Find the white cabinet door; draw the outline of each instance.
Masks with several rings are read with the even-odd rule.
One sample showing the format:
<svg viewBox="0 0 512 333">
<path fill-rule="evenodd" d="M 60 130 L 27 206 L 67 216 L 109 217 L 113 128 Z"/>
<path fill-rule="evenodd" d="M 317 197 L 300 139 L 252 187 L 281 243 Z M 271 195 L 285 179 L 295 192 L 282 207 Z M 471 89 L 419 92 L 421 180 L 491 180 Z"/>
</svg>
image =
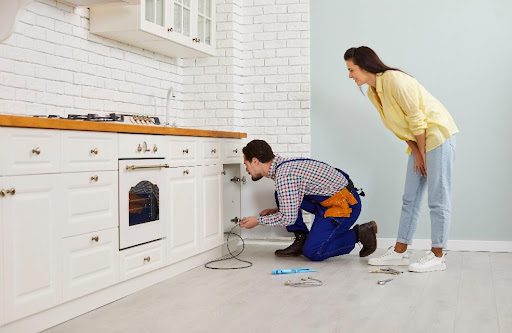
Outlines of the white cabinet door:
<svg viewBox="0 0 512 333">
<path fill-rule="evenodd" d="M 62 239 L 63 271 L 63 301 L 70 300 L 109 286 L 119 281 L 119 262 L 118 239 L 118 228 L 110 229 Z"/>
<path fill-rule="evenodd" d="M 140 0 L 140 25 L 141 29 L 158 36 L 167 36 L 167 26 L 169 26 L 168 20 L 170 16 L 168 2 L 168 0 Z"/>
<path fill-rule="evenodd" d="M 222 211 L 223 202 L 222 200 L 223 196 L 222 181 L 222 165 L 211 165 L 209 166 L 202 166 L 203 170 L 201 178 L 201 215 L 200 222 L 202 226 L 201 234 L 202 248 L 204 250 L 208 250 L 220 245 L 223 243 Z"/>
<path fill-rule="evenodd" d="M 196 27 L 195 31 L 196 35 L 196 39 L 195 42 L 205 47 L 215 47 L 215 35 L 214 37 L 215 29 L 215 0 L 197 0 L 197 11 L 195 11 L 195 18 Z"/>
<path fill-rule="evenodd" d="M 118 144 L 117 139 L 118 137 L 116 133 L 87 132 L 85 131 L 62 131 L 62 157 L 63 155 L 62 172 L 96 171 L 111 170 L 117 170 L 118 156 Z"/>
<path fill-rule="evenodd" d="M 227 164 L 239 164 L 243 163 L 243 153 L 242 151 L 244 144 L 243 140 L 237 139 L 235 140 L 224 140 L 222 143 L 222 156 L 221 154 L 222 163 Z"/>
<path fill-rule="evenodd" d="M 60 157 L 61 153 L 60 146 L 60 132 L 55 130 L 24 128 L 3 128 L 2 126 L 0 136 L 0 146 L 2 153 L 0 160 L 0 174 L 5 175 L 14 175 L 52 173 L 60 172 Z"/>
<path fill-rule="evenodd" d="M 162 240 L 158 240 L 120 251 L 120 278 L 122 281 L 141 275 L 159 268 L 163 266 L 164 259 L 165 247 Z"/>
<path fill-rule="evenodd" d="M 193 256 L 199 252 L 199 233 L 198 218 L 199 206 L 198 187 L 199 185 L 197 172 L 200 167 L 184 167 L 180 168 L 172 168 L 168 170 L 167 185 L 168 183 L 169 193 L 167 206 L 170 211 L 168 216 L 170 216 L 169 222 L 168 243 L 168 255 L 169 263 L 175 262 Z"/>
<path fill-rule="evenodd" d="M 59 290 L 58 240 L 56 228 L 58 224 L 61 201 L 60 180 L 58 175 L 36 175 L 32 176 L 19 176 L 4 178 L 3 188 L 9 189 L 9 193 L 0 198 L 2 202 L 1 219 L 3 224 L 2 236 L 2 247 L 4 282 L 5 290 L 1 298 L 4 303 L 6 321 L 11 321 L 37 312 L 56 305 L 60 299 Z"/>
<path fill-rule="evenodd" d="M 64 174 L 61 176 L 63 187 L 63 201 L 60 208 L 62 210 L 63 216 L 60 232 L 63 237 L 81 234 L 99 230 L 109 229 L 118 225 L 118 175 L 117 171 L 104 171 L 102 172 L 88 172 Z"/>
<path fill-rule="evenodd" d="M 188 0 L 168 0 L 169 4 L 170 14 L 170 29 L 174 34 L 171 36 L 175 38 L 179 36 L 183 37 L 183 41 L 191 42 L 192 36 L 192 12 L 193 8 L 192 6 L 194 1 Z"/>
</svg>

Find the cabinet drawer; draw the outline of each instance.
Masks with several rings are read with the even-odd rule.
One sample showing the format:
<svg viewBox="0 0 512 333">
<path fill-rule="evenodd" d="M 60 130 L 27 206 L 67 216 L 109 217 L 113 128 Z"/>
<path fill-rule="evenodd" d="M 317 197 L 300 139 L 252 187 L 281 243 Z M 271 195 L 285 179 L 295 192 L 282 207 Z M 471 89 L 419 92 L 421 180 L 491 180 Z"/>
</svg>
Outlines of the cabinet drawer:
<svg viewBox="0 0 512 333">
<path fill-rule="evenodd" d="M 163 242 L 160 240 L 120 251 L 120 276 L 121 280 L 129 279 L 138 276 L 156 269 L 163 265 L 163 255 L 164 251 Z"/>
<path fill-rule="evenodd" d="M 117 134 L 113 133 L 83 132 L 84 131 L 62 131 L 62 157 L 63 155 L 62 172 L 92 171 L 95 170 L 117 170 L 118 153 Z"/>
<path fill-rule="evenodd" d="M 118 239 L 118 228 L 112 228 L 110 229 L 91 233 L 62 239 L 63 271 L 63 297 L 64 301 L 70 300 L 101 289 L 114 284 L 119 281 L 119 262 Z"/>
<path fill-rule="evenodd" d="M 62 206 L 63 214 L 62 236 L 70 236 L 116 227 L 118 223 L 118 202 L 117 198 L 118 186 L 118 178 L 117 171 L 104 171 L 102 172 L 86 172 L 67 174 L 62 174 L 63 188 L 64 193 Z"/>
<path fill-rule="evenodd" d="M 153 135 L 124 134 L 119 134 L 119 158 L 150 158 L 165 157 L 166 151 L 165 147 L 166 141 L 165 136 Z"/>
<path fill-rule="evenodd" d="M 171 166 L 178 166 L 194 164 L 196 160 L 196 151 L 197 143 L 194 139 L 188 140 L 181 140 L 173 139 L 168 141 L 169 152 L 168 158 Z"/>
<path fill-rule="evenodd" d="M 207 141 L 202 143 L 203 149 L 203 158 L 204 162 L 208 163 L 209 162 L 216 162 L 220 160 L 221 146 L 221 142 L 219 141 Z"/>
<path fill-rule="evenodd" d="M 35 129 L 27 128 L 2 128 L 0 146 L 2 153 L 0 160 L 0 174 L 5 175 L 41 174 L 50 173 L 56 173 L 60 172 L 60 131 L 54 130 Z"/>
<path fill-rule="evenodd" d="M 223 163 L 242 163 L 243 161 L 242 142 L 238 141 L 239 142 L 224 142 L 222 145 L 223 149 L 223 153 L 222 157 Z"/>
</svg>

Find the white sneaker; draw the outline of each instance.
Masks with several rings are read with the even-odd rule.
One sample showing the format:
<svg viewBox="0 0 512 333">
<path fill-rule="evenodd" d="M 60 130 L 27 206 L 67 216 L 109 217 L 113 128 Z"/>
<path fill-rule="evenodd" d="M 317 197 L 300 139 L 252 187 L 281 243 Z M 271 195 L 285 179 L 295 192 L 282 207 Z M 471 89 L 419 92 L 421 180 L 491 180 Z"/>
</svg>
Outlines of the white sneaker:
<svg viewBox="0 0 512 333">
<path fill-rule="evenodd" d="M 387 252 L 379 257 L 371 258 L 369 259 L 368 264 L 374 266 L 405 266 L 409 265 L 409 257 L 407 251 L 403 253 L 399 253 L 394 251 L 394 247 L 392 246 L 388 248 Z"/>
<path fill-rule="evenodd" d="M 441 271 L 446 270 L 446 263 L 445 254 L 441 257 L 436 257 L 434 253 L 430 251 L 427 251 L 425 256 L 421 258 L 418 262 L 410 264 L 408 268 L 410 272 L 424 272 Z"/>
</svg>

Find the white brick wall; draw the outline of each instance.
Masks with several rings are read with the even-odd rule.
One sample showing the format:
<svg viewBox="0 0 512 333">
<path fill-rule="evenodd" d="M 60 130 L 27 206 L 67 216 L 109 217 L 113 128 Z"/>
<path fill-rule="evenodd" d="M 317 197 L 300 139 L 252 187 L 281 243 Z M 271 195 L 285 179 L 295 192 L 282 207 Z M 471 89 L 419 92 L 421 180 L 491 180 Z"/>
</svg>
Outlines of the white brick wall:
<svg viewBox="0 0 512 333">
<path fill-rule="evenodd" d="M 14 114 L 55 114 L 63 116 L 74 113 L 100 113 L 119 112 L 155 115 L 164 118 L 167 90 L 172 86 L 177 97 L 170 102 L 170 113 L 178 126 L 199 128 L 244 131 L 252 138 L 262 138 L 268 141 L 278 153 L 285 155 L 310 155 L 309 20 L 309 0 L 217 0 L 217 57 L 194 59 L 174 59 L 94 35 L 89 33 L 88 9 L 74 8 L 56 1 L 37 0 L 20 12 L 13 36 L 0 44 L 0 112 Z"/>
</svg>

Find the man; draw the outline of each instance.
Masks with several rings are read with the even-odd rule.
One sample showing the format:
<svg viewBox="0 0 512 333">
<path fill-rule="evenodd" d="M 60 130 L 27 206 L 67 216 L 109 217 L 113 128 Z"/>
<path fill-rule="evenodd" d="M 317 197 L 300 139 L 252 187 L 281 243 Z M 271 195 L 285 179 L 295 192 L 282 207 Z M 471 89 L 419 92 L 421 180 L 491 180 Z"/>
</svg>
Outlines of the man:
<svg viewBox="0 0 512 333">
<path fill-rule="evenodd" d="M 286 226 L 287 230 L 295 234 L 295 241 L 287 248 L 275 251 L 275 255 L 281 257 L 299 256 L 302 254 L 311 260 L 318 261 L 351 252 L 357 242 L 362 243 L 362 248 L 359 253 L 360 257 L 366 257 L 375 251 L 377 244 L 376 238 L 377 226 L 374 221 L 352 227 L 359 216 L 361 209 L 359 194 L 347 174 L 322 162 L 304 158 L 286 159 L 275 155 L 268 143 L 262 140 L 252 140 L 243 149 L 244 163 L 254 182 L 264 177 L 272 178 L 275 182 L 275 195 L 278 208 L 262 210 L 259 217 L 253 216 L 243 218 L 240 223 L 240 227 L 249 229 L 259 225 L 279 225 Z M 304 223 L 300 209 L 316 215 L 310 231 Z"/>
</svg>

